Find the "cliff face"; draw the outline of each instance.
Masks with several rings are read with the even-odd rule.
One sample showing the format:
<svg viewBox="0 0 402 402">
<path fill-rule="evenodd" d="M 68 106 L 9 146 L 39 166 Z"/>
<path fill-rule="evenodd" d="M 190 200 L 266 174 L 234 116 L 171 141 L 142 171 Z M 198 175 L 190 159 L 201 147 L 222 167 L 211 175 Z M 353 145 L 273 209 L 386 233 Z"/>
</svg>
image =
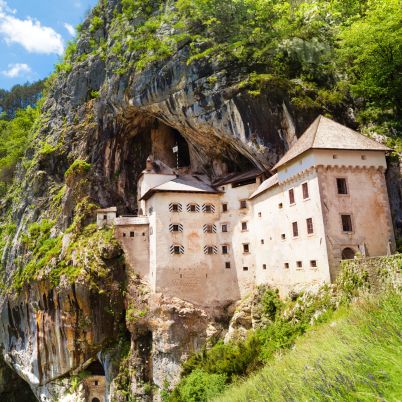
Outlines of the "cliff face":
<svg viewBox="0 0 402 402">
<path fill-rule="evenodd" d="M 167 300 L 162 296 L 148 295 L 145 285 L 139 283 L 133 272 L 126 272 L 121 251 L 106 246 L 94 254 L 95 242 L 84 242 L 95 232 L 84 230 L 91 221 L 95 207 L 117 205 L 119 212 L 132 213 L 136 207 L 136 181 L 150 153 L 162 160 L 172 164 L 171 145 L 179 143 L 183 158 L 189 161 L 193 170 L 207 173 L 212 177 L 228 171 L 238 171 L 254 166 L 270 168 L 320 112 L 313 109 L 299 109 L 293 105 L 286 91 L 277 86 L 265 85 L 258 94 L 252 95 L 239 84 L 249 76 L 246 68 L 210 59 L 188 63 L 191 48 L 184 43 L 174 55 L 136 70 L 129 62 L 139 57 L 134 51 L 124 59 L 107 51 L 119 40 L 124 44 L 124 36 L 116 39 L 121 24 L 136 24 L 135 20 L 119 22 L 115 17 L 121 10 L 121 0 L 111 0 L 96 7 L 103 26 L 93 29 L 92 14 L 83 25 L 70 67 L 60 71 L 52 80 L 33 142 L 18 173 L 18 184 L 2 202 L 3 221 L 17 223 L 9 234 L 2 258 L 6 288 L 1 300 L 1 323 L 0 340 L 5 360 L 31 387 L 38 398 L 44 401 L 54 401 L 69 397 L 80 400 L 86 392 L 73 386 L 75 377 L 97 357 L 103 364 L 111 398 L 124 401 L 124 389 L 129 388 L 143 400 L 153 399 L 145 387 L 151 382 L 161 388 L 176 381 L 181 361 L 219 331 L 227 317 L 224 311 L 207 311 L 179 300 Z M 32 224 L 37 221 L 42 227 L 45 220 L 51 221 L 51 227 L 36 236 Z M 395 210 L 400 212 L 401 193 L 392 191 Z M 19 287 L 14 285 L 16 273 L 20 273 Z M 94 50 L 93 40 L 99 44 L 100 52 Z M 41 249 L 51 242 L 53 248 Z M 130 345 L 124 354 L 122 345 Z M 168 35 L 168 28 L 159 35 Z"/>
</svg>

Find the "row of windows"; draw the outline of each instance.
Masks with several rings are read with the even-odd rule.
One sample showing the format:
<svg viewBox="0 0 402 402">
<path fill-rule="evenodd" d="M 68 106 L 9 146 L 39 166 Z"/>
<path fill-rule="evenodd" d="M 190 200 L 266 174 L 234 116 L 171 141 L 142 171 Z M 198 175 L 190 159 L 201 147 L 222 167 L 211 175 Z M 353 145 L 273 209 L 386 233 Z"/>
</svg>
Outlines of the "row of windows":
<svg viewBox="0 0 402 402">
<path fill-rule="evenodd" d="M 186 205 L 186 211 L 196 213 L 198 212 L 213 213 L 215 212 L 215 206 L 212 204 L 204 204 L 201 206 L 196 203 L 191 203 Z M 169 203 L 169 212 L 183 212 L 183 207 L 181 203 Z M 247 200 L 240 200 L 239 202 L 240 204 L 238 208 L 243 209 L 247 208 Z M 228 204 L 223 202 L 222 207 L 222 212 L 228 212 Z M 151 207 L 148 213 L 152 214 L 153 210 Z"/>
<path fill-rule="evenodd" d="M 206 255 L 218 254 L 218 247 L 214 245 L 205 245 L 203 250 Z M 184 254 L 184 246 L 180 245 L 171 245 L 170 248 L 170 253 L 173 254 Z M 225 254 L 229 254 L 230 246 L 228 245 L 221 245 L 221 253 L 225 255 Z M 250 252 L 250 248 L 248 243 L 245 243 L 241 246 L 243 246 L 243 251 L 244 253 L 248 253 Z"/>
<path fill-rule="evenodd" d="M 310 268 L 317 268 L 317 260 L 310 260 L 309 264 Z M 296 261 L 296 268 L 299 269 L 303 268 L 303 262 L 301 261 Z M 285 269 L 289 269 L 290 267 L 290 265 L 287 261 L 286 263 L 285 261 L 284 266 Z M 263 269 L 267 269 L 266 268 L 266 266 L 264 267 L 265 264 L 263 264 Z"/>
<path fill-rule="evenodd" d="M 203 227 L 203 232 L 206 233 L 215 233 L 217 232 L 217 228 L 215 224 L 204 224 Z M 178 223 L 174 223 L 169 225 L 169 231 L 172 232 L 183 232 L 183 225 Z M 226 232 L 228 232 L 229 226 L 227 223 L 223 223 L 225 224 L 221 224 L 221 231 L 225 233 Z M 241 227 L 242 231 L 247 231 L 248 229 L 248 223 L 246 222 L 241 222 Z"/>
</svg>

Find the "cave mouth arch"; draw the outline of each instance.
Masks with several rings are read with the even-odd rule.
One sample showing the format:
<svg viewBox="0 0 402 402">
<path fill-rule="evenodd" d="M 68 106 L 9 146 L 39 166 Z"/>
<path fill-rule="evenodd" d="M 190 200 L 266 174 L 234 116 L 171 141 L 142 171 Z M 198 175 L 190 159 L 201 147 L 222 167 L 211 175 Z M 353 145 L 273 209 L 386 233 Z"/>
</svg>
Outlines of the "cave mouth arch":
<svg viewBox="0 0 402 402">
<path fill-rule="evenodd" d="M 105 376 L 105 372 L 103 367 L 101 363 L 97 360 L 95 360 L 87 366 L 85 370 L 91 374 L 92 375 L 94 375 Z"/>
</svg>

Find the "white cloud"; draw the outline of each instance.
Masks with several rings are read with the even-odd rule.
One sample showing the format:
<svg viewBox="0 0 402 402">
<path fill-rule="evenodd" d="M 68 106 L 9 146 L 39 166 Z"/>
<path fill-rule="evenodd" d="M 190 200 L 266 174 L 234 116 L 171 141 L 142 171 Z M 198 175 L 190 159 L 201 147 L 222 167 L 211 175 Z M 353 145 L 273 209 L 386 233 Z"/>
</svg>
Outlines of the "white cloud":
<svg viewBox="0 0 402 402">
<path fill-rule="evenodd" d="M 9 78 L 15 78 L 24 75 L 30 74 L 32 71 L 30 67 L 27 64 L 23 63 L 17 63 L 15 64 L 9 64 L 8 66 L 8 70 L 5 70 L 1 72 L 3 75 Z"/>
<path fill-rule="evenodd" d="M 64 26 L 67 31 L 68 31 L 71 36 L 75 36 L 76 32 L 74 27 L 70 24 L 68 23 L 64 23 Z"/>
<path fill-rule="evenodd" d="M 8 44 L 17 43 L 24 47 L 28 52 L 33 53 L 51 54 L 55 53 L 61 55 L 65 49 L 61 35 L 50 27 L 42 26 L 40 22 L 29 17 L 24 20 L 16 18 L 13 14 L 13 10 L 9 9 L 6 2 L 2 0 L 0 0 L 0 34 L 6 42 Z"/>
</svg>

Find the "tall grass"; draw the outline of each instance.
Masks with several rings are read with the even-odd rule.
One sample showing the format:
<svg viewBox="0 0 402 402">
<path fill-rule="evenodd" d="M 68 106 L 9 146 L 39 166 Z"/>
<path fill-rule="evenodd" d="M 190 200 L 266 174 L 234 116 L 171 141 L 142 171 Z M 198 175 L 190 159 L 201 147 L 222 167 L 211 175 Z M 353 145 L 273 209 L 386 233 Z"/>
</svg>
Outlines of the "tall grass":
<svg viewBox="0 0 402 402">
<path fill-rule="evenodd" d="M 293 349 L 278 356 L 258 373 L 242 383 L 229 387 L 224 394 L 213 400 L 216 402 L 267 401 L 402 401 L 402 304 L 401 295 L 392 293 L 376 299 L 372 298 L 361 302 L 341 317 L 329 324 L 316 328 L 304 337 L 297 340 Z"/>
</svg>

